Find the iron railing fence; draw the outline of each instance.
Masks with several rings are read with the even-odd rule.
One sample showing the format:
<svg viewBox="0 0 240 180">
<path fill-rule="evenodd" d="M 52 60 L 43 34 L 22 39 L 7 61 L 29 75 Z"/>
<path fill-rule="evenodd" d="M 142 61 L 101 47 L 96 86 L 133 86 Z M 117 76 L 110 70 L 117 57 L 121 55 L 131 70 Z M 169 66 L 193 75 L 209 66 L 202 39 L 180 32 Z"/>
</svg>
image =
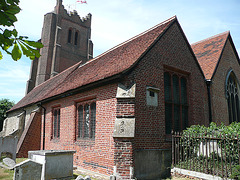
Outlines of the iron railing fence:
<svg viewBox="0 0 240 180">
<path fill-rule="evenodd" d="M 172 138 L 172 166 L 175 167 L 188 170 L 205 173 L 224 178 L 228 178 L 235 173 L 240 170 L 240 140 L 238 136 L 233 137 L 233 136 L 226 135 L 224 136 L 212 134 L 210 138 L 208 135 L 203 134 L 199 136 L 195 135 L 194 133 L 190 135 L 184 136 L 180 133 L 173 133 Z"/>
</svg>

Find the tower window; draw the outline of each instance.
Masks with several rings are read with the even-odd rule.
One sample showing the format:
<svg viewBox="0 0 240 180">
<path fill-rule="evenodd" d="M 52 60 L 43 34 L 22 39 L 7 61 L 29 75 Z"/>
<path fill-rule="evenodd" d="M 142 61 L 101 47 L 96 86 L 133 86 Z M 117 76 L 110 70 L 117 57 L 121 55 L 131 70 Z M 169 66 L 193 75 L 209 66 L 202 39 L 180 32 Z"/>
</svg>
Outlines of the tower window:
<svg viewBox="0 0 240 180">
<path fill-rule="evenodd" d="M 75 34 L 74 45 L 77 45 L 78 43 L 78 32 L 75 32 Z"/>
<path fill-rule="evenodd" d="M 68 43 L 71 43 L 72 35 L 72 31 L 73 30 L 69 29 L 68 34 Z"/>
</svg>

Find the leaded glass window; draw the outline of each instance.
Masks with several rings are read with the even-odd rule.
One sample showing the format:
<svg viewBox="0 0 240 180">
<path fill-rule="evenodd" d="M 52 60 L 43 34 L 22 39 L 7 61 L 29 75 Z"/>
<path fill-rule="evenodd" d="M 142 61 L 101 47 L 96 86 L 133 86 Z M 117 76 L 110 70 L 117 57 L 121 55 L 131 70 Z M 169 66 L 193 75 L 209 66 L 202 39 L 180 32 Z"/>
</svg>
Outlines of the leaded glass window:
<svg viewBox="0 0 240 180">
<path fill-rule="evenodd" d="M 228 105 L 229 123 L 230 125 L 233 122 L 238 122 L 240 121 L 239 102 L 239 87 L 238 82 L 234 73 L 231 71 L 228 76 L 226 87 L 226 94 Z"/>
<path fill-rule="evenodd" d="M 165 105 L 165 126 L 166 134 L 171 134 L 171 130 L 177 131 L 181 131 L 187 127 L 188 125 L 188 110 L 187 89 L 187 81 L 186 77 L 180 74 L 169 72 L 165 72 L 164 75 L 164 85 Z"/>
<path fill-rule="evenodd" d="M 78 108 L 78 122 L 77 127 L 78 125 L 77 130 L 77 134 L 78 138 L 82 137 L 83 133 L 82 135 L 83 129 L 83 107 L 81 104 Z"/>
<path fill-rule="evenodd" d="M 53 111 L 53 128 L 52 133 L 53 131 L 52 136 L 53 138 L 57 138 L 60 137 L 60 108 L 54 108 Z"/>
<path fill-rule="evenodd" d="M 96 120 L 96 103 L 94 102 L 88 102 L 84 103 L 79 103 L 78 106 L 78 110 L 77 128 L 76 132 L 77 134 L 77 138 L 95 138 Z"/>
<path fill-rule="evenodd" d="M 90 125 L 89 127 L 90 119 L 89 110 L 89 106 L 87 103 L 84 108 L 84 137 L 89 137 L 89 129 Z"/>
</svg>

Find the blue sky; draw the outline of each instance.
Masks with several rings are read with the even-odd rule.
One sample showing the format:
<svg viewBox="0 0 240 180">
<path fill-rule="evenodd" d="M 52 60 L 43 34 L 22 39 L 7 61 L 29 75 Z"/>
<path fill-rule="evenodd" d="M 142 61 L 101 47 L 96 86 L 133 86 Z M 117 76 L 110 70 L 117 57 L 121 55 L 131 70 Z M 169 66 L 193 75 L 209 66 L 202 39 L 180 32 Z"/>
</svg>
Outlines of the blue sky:
<svg viewBox="0 0 240 180">
<path fill-rule="evenodd" d="M 92 40 L 94 44 L 94 56 L 101 54 L 112 47 L 134 36 L 171 17 L 176 15 L 190 44 L 226 31 L 230 31 L 233 41 L 239 54 L 240 51 L 240 0 L 150 0 L 87 0 L 87 4 L 75 4 L 76 0 L 63 0 L 66 9 L 76 9 L 81 17 L 85 17 L 88 13 L 92 13 Z M 4 54 L 4 59 L 0 61 L 0 98 L 6 98 L 18 102 L 25 94 L 26 83 L 29 77 L 31 59 L 23 58 L 17 62 L 13 61 L 8 55 Z M 18 21 L 16 25 L 20 35 L 27 35 L 29 39 L 36 40 L 40 39 L 44 15 L 45 14 L 52 11 L 56 3 L 56 0 L 20 0 L 20 6 L 22 9 L 18 16 Z"/>
</svg>

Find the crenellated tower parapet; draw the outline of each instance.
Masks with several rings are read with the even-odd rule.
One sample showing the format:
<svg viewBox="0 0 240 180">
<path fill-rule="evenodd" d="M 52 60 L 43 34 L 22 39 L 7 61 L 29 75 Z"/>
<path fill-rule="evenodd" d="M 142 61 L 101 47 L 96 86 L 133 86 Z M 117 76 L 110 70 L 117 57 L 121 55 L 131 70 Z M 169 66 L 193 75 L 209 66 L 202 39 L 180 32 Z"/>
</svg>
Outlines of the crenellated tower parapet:
<svg viewBox="0 0 240 180">
<path fill-rule="evenodd" d="M 75 9 L 73 12 L 67 12 L 62 3 L 62 0 L 57 0 L 56 6 L 52 12 L 47 13 L 44 17 L 44 21 L 42 30 L 41 41 L 44 46 L 40 51 L 41 57 L 37 60 L 33 62 L 30 74 L 30 78 L 27 85 L 26 93 L 30 92 L 34 87 L 42 83 L 48 79 L 63 71 L 68 68 L 80 61 L 84 63 L 93 57 L 93 44 L 91 40 L 91 24 L 92 16 L 90 13 L 85 17 L 81 18 Z"/>
</svg>

